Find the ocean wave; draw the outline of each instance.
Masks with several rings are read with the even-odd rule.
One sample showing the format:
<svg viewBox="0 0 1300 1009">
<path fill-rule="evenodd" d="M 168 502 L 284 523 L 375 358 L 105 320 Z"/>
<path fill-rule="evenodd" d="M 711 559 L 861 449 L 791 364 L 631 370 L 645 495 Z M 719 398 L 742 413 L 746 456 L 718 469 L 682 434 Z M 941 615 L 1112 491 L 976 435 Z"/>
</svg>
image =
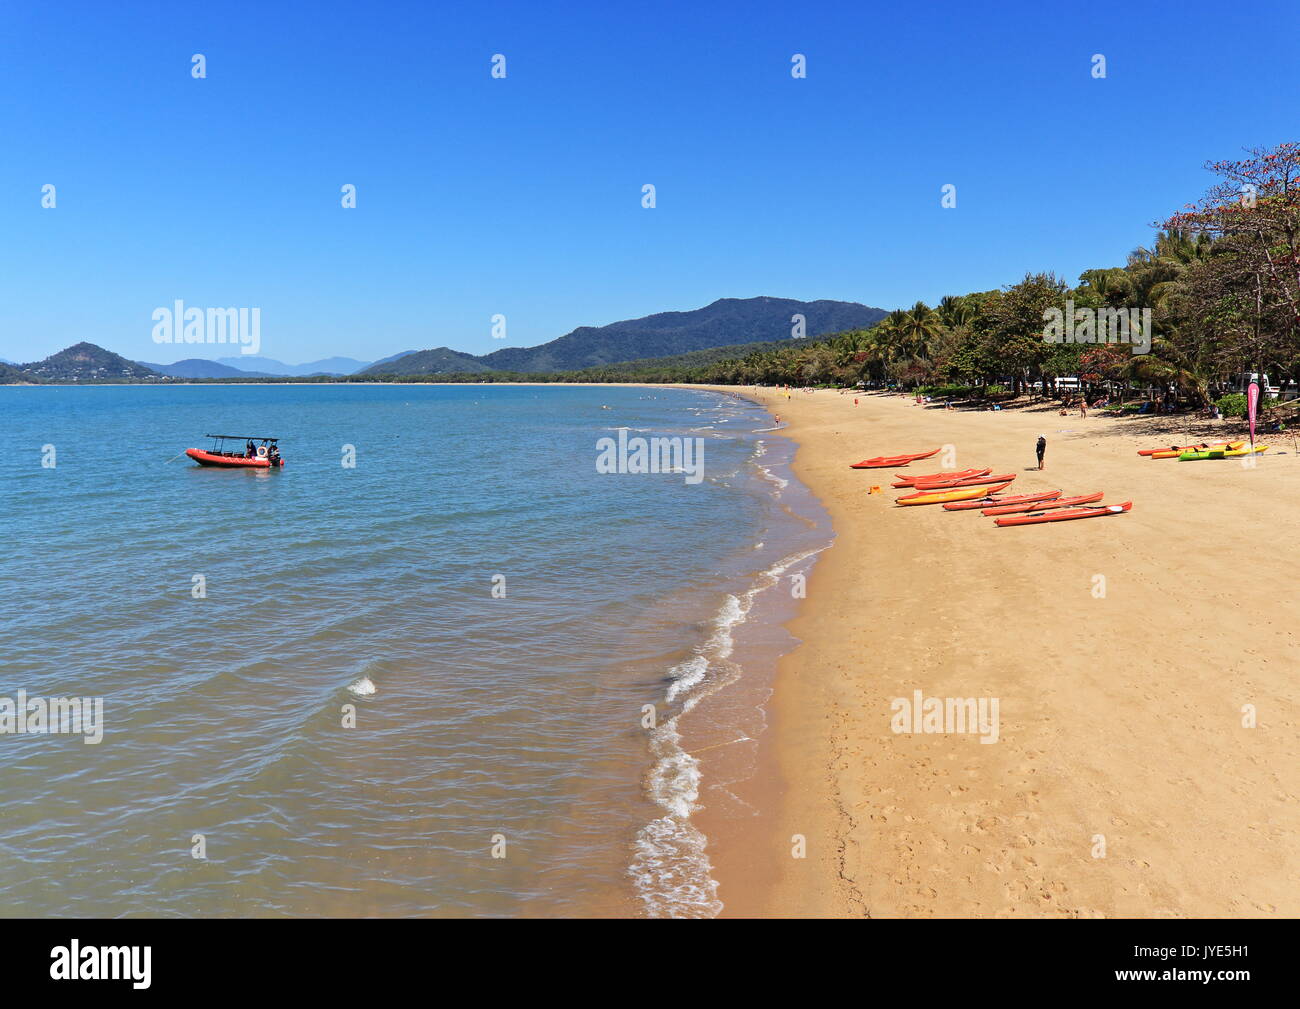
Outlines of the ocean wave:
<svg viewBox="0 0 1300 1009">
<path fill-rule="evenodd" d="M 648 794 L 669 814 L 651 821 L 640 830 L 633 845 L 634 855 L 629 871 L 649 917 L 714 917 L 722 910 L 722 904 L 717 897 L 718 884 L 712 877 L 712 868 L 706 853 L 707 838 L 688 820 L 696 805 L 701 777 L 698 760 L 682 749 L 676 721 L 675 717 L 661 724 L 651 736 L 651 745 L 656 761 L 647 781 Z"/>
<path fill-rule="evenodd" d="M 647 916 L 657 918 L 713 918 L 721 912 L 723 905 L 717 896 L 718 884 L 712 877 L 711 865 L 705 852 L 706 840 L 703 834 L 688 821 L 679 821 L 671 817 L 663 817 L 646 824 L 634 843 L 634 857 L 631 869 L 635 887 L 644 904 Z"/>
<path fill-rule="evenodd" d="M 669 677 L 673 681 L 668 688 L 665 699 L 670 703 L 674 702 L 679 694 L 685 693 L 702 681 L 708 670 L 708 659 L 701 655 L 694 655 L 689 659 L 679 664 L 669 671 Z"/>
</svg>

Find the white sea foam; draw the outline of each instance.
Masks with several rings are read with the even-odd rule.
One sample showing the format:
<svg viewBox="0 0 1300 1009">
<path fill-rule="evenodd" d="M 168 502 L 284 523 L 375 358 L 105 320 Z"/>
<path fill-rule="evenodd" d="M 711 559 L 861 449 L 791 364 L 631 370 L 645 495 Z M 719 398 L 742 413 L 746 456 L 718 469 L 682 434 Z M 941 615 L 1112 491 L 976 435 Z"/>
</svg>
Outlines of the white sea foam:
<svg viewBox="0 0 1300 1009">
<path fill-rule="evenodd" d="M 629 870 L 647 913 L 653 917 L 713 917 L 722 910 L 706 850 L 707 838 L 688 820 L 697 806 L 701 776 L 698 759 L 683 749 L 676 719 L 691 711 L 700 700 L 725 683 L 709 683 L 708 674 L 715 663 L 724 663 L 734 648 L 733 629 L 745 619 L 757 588 L 739 596 L 727 594 L 713 622 L 713 633 L 695 654 L 673 667 L 665 699 L 671 703 L 683 698 L 680 715 L 667 720 L 651 733 L 651 750 L 655 761 L 645 783 L 650 798 L 668 814 L 641 827 L 634 844 L 635 854 Z"/>
<path fill-rule="evenodd" d="M 735 646 L 735 629 L 745 621 L 760 593 L 779 584 L 784 574 L 826 548 L 822 546 L 789 554 L 760 573 L 744 593 L 725 595 L 712 623 L 712 633 L 692 654 L 669 670 L 665 699 L 671 705 L 679 705 L 676 715 L 661 723 L 649 736 L 653 765 L 646 779 L 646 793 L 663 813 L 637 831 L 629 872 L 646 913 L 652 917 L 715 917 L 723 908 L 706 850 L 707 838 L 689 820 L 699 805 L 701 774 L 699 759 L 684 749 L 677 721 L 693 710 L 702 700 L 737 679 L 743 672 L 729 660 Z M 790 483 L 756 462 L 764 478 L 783 490 Z M 766 443 L 759 441 L 754 456 L 766 454 Z"/>
<path fill-rule="evenodd" d="M 630 872 L 649 917 L 714 917 L 722 910 L 706 850 L 707 838 L 688 821 L 697 801 L 700 781 L 699 761 L 681 748 L 676 722 L 675 717 L 661 724 L 651 736 L 651 745 L 656 761 L 647 781 L 648 794 L 669 814 L 649 822 L 637 833 Z"/>
<path fill-rule="evenodd" d="M 686 693 L 702 680 L 707 672 L 708 666 L 708 659 L 701 655 L 693 655 L 692 657 L 677 665 L 668 673 L 673 682 L 669 685 L 666 695 L 666 700 L 671 703 L 676 699 L 678 695 Z"/>
<path fill-rule="evenodd" d="M 720 913 L 723 906 L 717 895 L 718 883 L 711 877 L 711 865 L 705 851 L 706 840 L 703 834 L 688 821 L 678 821 L 672 817 L 663 817 L 650 822 L 642 829 L 633 845 L 635 852 L 631 867 L 635 886 L 650 917 L 695 918 L 711 918 Z"/>
<path fill-rule="evenodd" d="M 375 694 L 377 689 L 372 681 L 368 677 L 364 677 L 351 684 L 347 689 L 351 692 L 360 696 L 367 696 Z"/>
</svg>

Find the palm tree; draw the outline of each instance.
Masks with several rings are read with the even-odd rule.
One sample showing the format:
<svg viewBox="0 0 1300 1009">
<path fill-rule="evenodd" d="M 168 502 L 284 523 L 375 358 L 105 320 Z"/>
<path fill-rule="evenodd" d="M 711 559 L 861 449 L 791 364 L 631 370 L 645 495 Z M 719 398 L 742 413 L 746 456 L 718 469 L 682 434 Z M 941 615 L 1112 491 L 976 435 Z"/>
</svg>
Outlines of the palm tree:
<svg viewBox="0 0 1300 1009">
<path fill-rule="evenodd" d="M 898 328 L 900 347 L 906 357 L 917 358 L 928 356 L 930 345 L 942 334 L 943 326 L 939 313 L 921 301 L 917 301 L 911 308 L 903 313 Z"/>
<path fill-rule="evenodd" d="M 1175 385 L 1196 402 L 1203 403 L 1209 400 L 1209 379 L 1204 369 L 1181 352 L 1167 339 L 1158 338 L 1153 341 L 1150 353 L 1142 355 L 1133 355 L 1121 369 L 1124 377 L 1137 383 L 1149 385 Z"/>
<path fill-rule="evenodd" d="M 943 325 L 950 330 L 956 330 L 968 325 L 974 320 L 976 313 L 970 302 L 964 297 L 949 296 L 942 297 L 936 309 Z"/>
<path fill-rule="evenodd" d="M 1132 281 L 1123 269 L 1090 269 L 1081 274 L 1080 280 L 1098 295 L 1104 305 L 1112 308 L 1121 306 L 1130 299 L 1133 289 Z"/>
</svg>

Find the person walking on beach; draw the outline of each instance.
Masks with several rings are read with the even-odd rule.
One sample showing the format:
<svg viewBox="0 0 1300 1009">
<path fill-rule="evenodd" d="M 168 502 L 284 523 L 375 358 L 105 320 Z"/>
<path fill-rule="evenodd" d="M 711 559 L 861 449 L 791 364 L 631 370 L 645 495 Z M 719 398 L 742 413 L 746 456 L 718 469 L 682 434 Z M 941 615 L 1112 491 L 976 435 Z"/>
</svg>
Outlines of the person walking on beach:
<svg viewBox="0 0 1300 1009">
<path fill-rule="evenodd" d="M 1040 435 L 1036 444 L 1036 450 L 1038 465 L 1038 470 L 1043 470 L 1044 466 L 1044 458 L 1047 441 L 1044 435 Z"/>
</svg>

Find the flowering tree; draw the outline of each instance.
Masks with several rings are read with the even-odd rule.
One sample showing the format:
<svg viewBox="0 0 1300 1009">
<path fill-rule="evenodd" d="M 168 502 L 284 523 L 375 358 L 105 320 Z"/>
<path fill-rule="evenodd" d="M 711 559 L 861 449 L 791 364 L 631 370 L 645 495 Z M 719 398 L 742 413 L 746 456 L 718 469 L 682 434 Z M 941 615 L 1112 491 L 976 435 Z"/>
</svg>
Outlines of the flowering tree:
<svg viewBox="0 0 1300 1009">
<path fill-rule="evenodd" d="M 1271 149 L 1253 149 L 1244 160 L 1213 162 L 1206 167 L 1221 178 L 1201 201 L 1168 218 L 1164 227 L 1213 239 L 1212 254 L 1189 269 L 1184 283 L 1199 326 L 1214 325 L 1216 342 L 1227 355 L 1260 371 L 1270 366 L 1291 370 L 1297 361 L 1300 332 L 1300 143 L 1285 143 Z"/>
</svg>

